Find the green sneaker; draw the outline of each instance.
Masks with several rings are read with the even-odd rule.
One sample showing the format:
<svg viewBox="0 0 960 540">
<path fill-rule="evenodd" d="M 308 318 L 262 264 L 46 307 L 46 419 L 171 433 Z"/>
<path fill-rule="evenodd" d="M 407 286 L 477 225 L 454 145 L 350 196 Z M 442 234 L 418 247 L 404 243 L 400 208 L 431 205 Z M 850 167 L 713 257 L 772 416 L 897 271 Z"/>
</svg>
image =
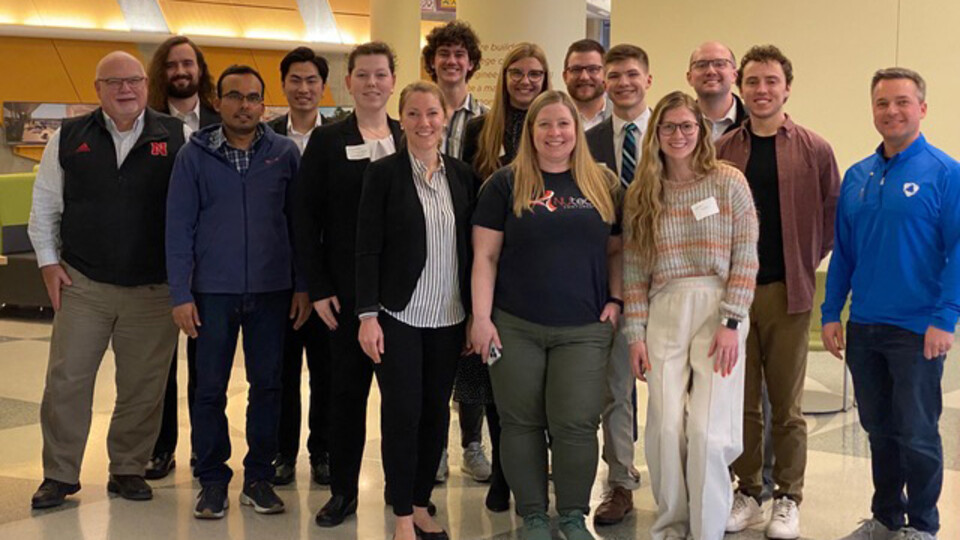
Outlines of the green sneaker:
<svg viewBox="0 0 960 540">
<path fill-rule="evenodd" d="M 560 512 L 559 523 L 559 528 L 561 532 L 566 540 L 595 540 L 595 538 L 586 528 L 584 515 L 582 511 L 578 510 L 569 510 Z"/>
<path fill-rule="evenodd" d="M 552 536 L 550 530 L 550 520 L 547 514 L 542 512 L 538 512 L 524 516 L 524 540 L 552 540 Z"/>
</svg>

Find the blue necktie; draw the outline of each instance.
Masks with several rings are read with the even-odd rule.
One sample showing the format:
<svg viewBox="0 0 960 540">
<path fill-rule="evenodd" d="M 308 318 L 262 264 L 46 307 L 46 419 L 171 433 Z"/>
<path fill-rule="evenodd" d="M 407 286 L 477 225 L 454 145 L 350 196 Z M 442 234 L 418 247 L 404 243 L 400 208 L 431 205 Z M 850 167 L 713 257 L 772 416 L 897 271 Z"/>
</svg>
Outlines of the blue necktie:
<svg viewBox="0 0 960 540">
<path fill-rule="evenodd" d="M 637 126 L 633 123 L 629 123 L 624 126 L 625 132 L 622 148 L 622 155 L 620 173 L 620 181 L 626 187 L 632 182 L 636 170 L 637 142 L 636 134 L 637 130 Z"/>
</svg>

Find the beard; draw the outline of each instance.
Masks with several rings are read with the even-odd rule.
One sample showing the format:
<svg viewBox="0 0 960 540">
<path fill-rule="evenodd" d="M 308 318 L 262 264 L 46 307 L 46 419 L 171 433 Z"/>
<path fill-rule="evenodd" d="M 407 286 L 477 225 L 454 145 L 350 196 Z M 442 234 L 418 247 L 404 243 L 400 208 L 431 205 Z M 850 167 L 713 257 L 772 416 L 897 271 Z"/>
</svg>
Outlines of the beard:
<svg viewBox="0 0 960 540">
<path fill-rule="evenodd" d="M 199 83 L 187 77 L 179 77 L 168 82 L 167 91 L 168 97 L 183 99 L 191 97 L 197 94 L 199 89 Z M 175 83 L 180 80 L 188 80 L 188 85 L 180 87 Z"/>
<path fill-rule="evenodd" d="M 588 86 L 576 87 L 574 91 L 568 93 L 574 101 L 581 102 L 590 102 L 602 96 L 605 90 L 603 85 L 597 85 L 592 88 Z M 585 91 L 590 91 L 585 95 L 584 96 Z"/>
</svg>

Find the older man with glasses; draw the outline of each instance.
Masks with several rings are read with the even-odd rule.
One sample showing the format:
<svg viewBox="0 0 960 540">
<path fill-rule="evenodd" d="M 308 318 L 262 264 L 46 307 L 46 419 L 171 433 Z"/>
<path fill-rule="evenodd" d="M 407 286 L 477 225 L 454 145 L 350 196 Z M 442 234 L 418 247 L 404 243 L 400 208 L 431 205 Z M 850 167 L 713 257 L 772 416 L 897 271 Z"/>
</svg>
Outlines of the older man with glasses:
<svg viewBox="0 0 960 540">
<path fill-rule="evenodd" d="M 35 182 L 29 232 L 55 315 L 41 412 L 44 481 L 31 500 L 33 508 L 52 508 L 80 489 L 79 472 L 92 417 L 91 407 L 96 376 L 106 349 L 112 343 L 116 369 L 116 402 L 107 437 L 110 474 L 106 490 L 132 500 L 152 499 L 152 490 L 142 477 L 160 426 L 163 392 L 177 336 L 170 314 L 164 255 L 164 222 L 166 193 L 175 158 L 186 137 L 181 121 L 146 108 L 147 78 L 140 60 L 119 50 L 102 57 L 96 68 L 95 88 L 101 106 L 89 114 L 66 120 L 46 146 Z"/>
<path fill-rule="evenodd" d="M 272 488 L 281 402 L 282 350 L 293 288 L 293 256 L 289 232 L 292 183 L 298 169 L 300 153 L 295 143 L 262 125 L 264 83 L 259 73 L 249 66 L 231 66 L 222 73 L 217 84 L 217 105 L 223 121 L 194 133 L 178 158 L 172 177 L 167 212 L 167 263 L 175 323 L 186 334 L 197 339 L 197 386 L 192 422 L 192 444 L 198 458 L 195 473 L 202 487 L 193 516 L 206 520 L 224 517 L 228 485 L 234 473 L 226 463 L 231 453 L 229 429 L 225 413 L 227 390 L 239 333 L 242 327 L 244 359 L 249 387 L 246 426 L 247 452 L 244 462 L 245 476 L 239 502 L 263 514 L 281 513 L 285 507 Z"/>
</svg>

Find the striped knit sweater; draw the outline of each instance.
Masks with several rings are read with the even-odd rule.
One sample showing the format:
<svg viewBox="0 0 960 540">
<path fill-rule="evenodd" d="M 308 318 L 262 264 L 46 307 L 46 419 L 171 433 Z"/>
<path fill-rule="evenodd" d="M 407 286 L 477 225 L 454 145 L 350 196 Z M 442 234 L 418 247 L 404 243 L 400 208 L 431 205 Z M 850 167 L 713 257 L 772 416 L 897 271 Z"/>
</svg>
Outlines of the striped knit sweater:
<svg viewBox="0 0 960 540">
<path fill-rule="evenodd" d="M 758 238 L 758 221 L 750 188 L 743 174 L 732 166 L 721 164 L 720 168 L 704 178 L 688 183 L 664 182 L 664 204 L 659 231 L 656 238 L 657 258 L 651 271 L 644 270 L 639 263 L 639 252 L 628 245 L 624 249 L 625 331 L 630 343 L 645 340 L 650 300 L 672 279 L 717 275 L 727 284 L 721 304 L 721 316 L 743 320 L 747 317 L 753 297 L 758 266 L 757 246 Z M 720 212 L 697 221 L 691 206 L 711 197 L 716 199 Z"/>
</svg>

